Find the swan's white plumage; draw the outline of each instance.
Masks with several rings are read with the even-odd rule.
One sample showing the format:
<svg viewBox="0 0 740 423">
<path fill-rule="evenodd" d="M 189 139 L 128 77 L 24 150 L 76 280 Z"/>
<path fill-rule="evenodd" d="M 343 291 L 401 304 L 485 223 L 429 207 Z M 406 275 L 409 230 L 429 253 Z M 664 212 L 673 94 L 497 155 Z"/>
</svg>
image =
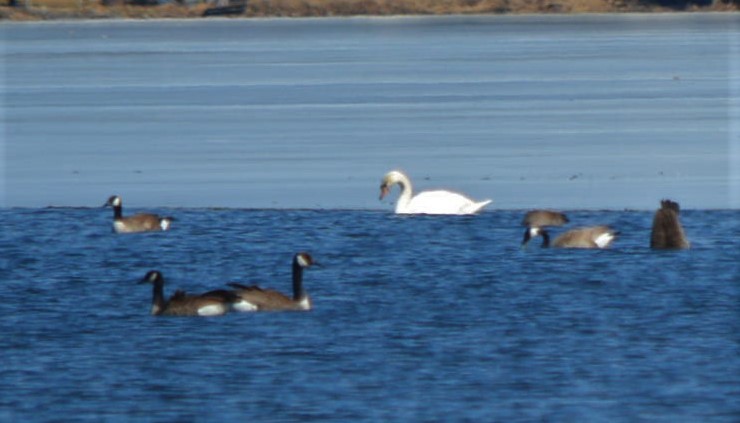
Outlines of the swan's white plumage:
<svg viewBox="0 0 740 423">
<path fill-rule="evenodd" d="M 395 211 L 398 214 L 437 214 L 458 215 L 475 214 L 488 204 L 493 200 L 486 200 L 479 202 L 474 201 L 458 193 L 444 190 L 426 191 L 420 193 L 414 196 L 411 183 L 408 177 L 399 171 L 392 171 L 385 175 L 381 185 L 381 199 L 386 195 L 392 185 L 397 184 L 401 185 L 401 194 L 397 201 Z"/>
</svg>

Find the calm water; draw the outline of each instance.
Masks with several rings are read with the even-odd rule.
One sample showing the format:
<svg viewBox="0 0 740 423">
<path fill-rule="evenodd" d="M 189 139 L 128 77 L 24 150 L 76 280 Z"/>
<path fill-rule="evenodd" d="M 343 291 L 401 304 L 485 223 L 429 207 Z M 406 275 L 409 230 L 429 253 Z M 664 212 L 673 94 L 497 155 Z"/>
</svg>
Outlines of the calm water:
<svg viewBox="0 0 740 423">
<path fill-rule="evenodd" d="M 0 209 L 1 327 L 0 420 L 271 421 L 693 421 L 736 422 L 740 416 L 740 279 L 738 274 L 740 219 L 739 211 L 685 211 L 682 219 L 693 246 L 689 251 L 653 252 L 647 248 L 652 213 L 636 211 L 570 211 L 573 224 L 609 223 L 623 232 L 612 249 L 603 251 L 520 249 L 522 211 L 490 211 L 476 217 L 400 217 L 380 211 L 301 211 L 175 208 L 158 210 L 178 218 L 172 232 L 118 236 L 110 232 L 111 211 L 97 208 Z M 149 269 L 160 269 L 168 280 L 167 289 L 207 290 L 235 280 L 288 291 L 291 255 L 298 250 L 309 250 L 324 266 L 308 270 L 305 281 L 316 308 L 310 313 L 232 314 L 215 318 L 157 318 L 149 315 L 151 288 L 134 284 Z"/>
<path fill-rule="evenodd" d="M 677 198 L 686 208 L 740 208 L 740 14 L 671 14 L 663 15 L 517 16 L 424 18 L 78 22 L 3 24 L 0 30 L 4 41 L 0 92 L 3 114 L 0 207 L 95 206 L 115 192 L 130 206 L 379 209 L 377 186 L 383 174 L 393 168 L 404 168 L 421 187 L 453 187 L 478 198 L 493 198 L 495 208 L 522 209 L 535 206 L 577 209 L 652 209 L 661 197 Z"/>
</svg>

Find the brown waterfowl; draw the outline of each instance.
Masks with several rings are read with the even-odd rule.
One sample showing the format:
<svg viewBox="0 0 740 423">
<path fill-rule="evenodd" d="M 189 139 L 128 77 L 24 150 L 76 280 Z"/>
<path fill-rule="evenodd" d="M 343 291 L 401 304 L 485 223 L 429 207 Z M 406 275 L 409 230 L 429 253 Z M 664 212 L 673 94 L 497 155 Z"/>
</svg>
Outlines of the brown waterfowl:
<svg viewBox="0 0 740 423">
<path fill-rule="evenodd" d="M 552 244 L 553 247 L 562 248 L 605 248 L 609 247 L 619 233 L 608 226 L 601 225 L 599 226 L 577 228 L 566 232 L 556 237 Z"/>
<path fill-rule="evenodd" d="M 619 233 L 607 226 L 602 226 L 584 227 L 570 230 L 556 237 L 552 243 L 552 247 L 561 248 L 607 248 L 614 240 Z M 543 238 L 542 247 L 551 247 L 549 231 L 544 228 L 548 226 L 561 226 L 569 222 L 569 219 L 562 213 L 550 210 L 534 210 L 527 213 L 523 219 L 522 224 L 527 227 L 522 244 L 525 247 L 532 237 L 540 236 Z"/>
<path fill-rule="evenodd" d="M 190 316 L 211 316 L 222 315 L 229 311 L 232 305 L 238 298 L 233 292 L 226 290 L 216 290 L 207 292 L 202 294 L 190 295 L 180 290 L 176 291 L 168 300 L 165 300 L 163 289 L 165 281 L 161 272 L 154 270 L 147 273 L 139 283 L 149 283 L 153 284 L 153 295 L 151 311 L 151 315 Z"/>
<path fill-rule="evenodd" d="M 563 213 L 551 210 L 533 210 L 526 213 L 522 223 L 524 226 L 531 227 L 554 226 L 561 226 L 569 222 L 569 220 Z"/>
<path fill-rule="evenodd" d="M 122 202 L 121 197 L 113 194 L 104 205 L 104 207 L 111 206 L 114 210 L 113 231 L 117 233 L 131 233 L 155 231 L 165 231 L 169 229 L 172 221 L 175 220 L 171 217 L 161 217 L 155 214 L 144 213 L 126 217 L 122 217 Z"/>
<path fill-rule="evenodd" d="M 303 270 L 315 264 L 314 260 L 308 253 L 300 252 L 293 257 L 292 266 L 293 296 L 289 297 L 277 291 L 263 288 L 256 286 L 247 286 L 237 283 L 229 283 L 230 286 L 236 288 L 234 292 L 238 298 L 233 306 L 235 310 L 247 312 L 258 311 L 304 311 L 309 310 L 313 307 L 311 301 L 303 286 Z"/>
<path fill-rule="evenodd" d="M 541 235 L 543 236 L 543 243 L 546 238 L 549 244 L 549 233 L 541 228 L 549 226 L 561 226 L 569 222 L 569 220 L 563 213 L 551 210 L 533 210 L 526 213 L 522 222 L 522 225 L 526 227 L 522 243 L 522 247 L 526 246 L 530 239 L 533 237 Z"/>
<path fill-rule="evenodd" d="M 661 208 L 655 212 L 651 234 L 650 247 L 654 249 L 685 249 L 690 247 L 690 243 L 687 239 L 679 219 L 680 207 L 678 203 L 670 200 L 661 200 Z"/>
</svg>

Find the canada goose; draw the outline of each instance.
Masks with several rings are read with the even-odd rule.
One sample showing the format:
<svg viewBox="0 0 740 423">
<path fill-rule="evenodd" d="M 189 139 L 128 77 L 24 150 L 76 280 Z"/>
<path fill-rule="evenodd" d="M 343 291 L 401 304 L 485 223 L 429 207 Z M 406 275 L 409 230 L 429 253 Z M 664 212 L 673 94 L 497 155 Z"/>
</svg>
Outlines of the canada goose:
<svg viewBox="0 0 740 423">
<path fill-rule="evenodd" d="M 294 255 L 292 263 L 293 297 L 289 297 L 275 290 L 264 289 L 257 286 L 247 286 L 237 283 L 229 283 L 228 285 L 236 288 L 235 293 L 238 298 L 233 306 L 235 310 L 248 312 L 255 311 L 286 311 L 290 310 L 299 311 L 311 310 L 312 306 L 311 301 L 303 286 L 302 279 L 304 269 L 316 264 L 310 255 L 304 252 L 301 252 Z"/>
<path fill-rule="evenodd" d="M 400 171 L 395 170 L 387 173 L 382 180 L 380 188 L 380 197 L 381 201 L 390 191 L 390 187 L 398 183 L 401 187 L 401 194 L 396 204 L 395 213 L 400 214 L 441 214 L 458 215 L 475 214 L 493 200 L 487 200 L 476 202 L 460 194 L 444 190 L 425 191 L 413 196 L 412 192 L 413 188 L 409 178 Z"/>
<path fill-rule="evenodd" d="M 680 207 L 678 203 L 670 200 L 662 200 L 660 209 L 655 212 L 651 234 L 650 247 L 654 249 L 685 249 L 690 247 L 690 244 L 686 237 L 679 219 Z"/>
<path fill-rule="evenodd" d="M 542 227 L 551 226 L 561 226 L 569 222 L 569 219 L 562 213 L 550 210 L 534 210 L 527 212 L 521 224 L 526 227 L 522 244 L 522 248 L 526 245 L 533 236 L 541 235 L 539 232 Z M 543 237 L 543 240 L 550 235 L 546 233 Z"/>
<path fill-rule="evenodd" d="M 570 230 L 556 237 L 553 243 L 553 247 L 564 248 L 608 248 L 619 233 L 607 226 L 600 226 L 586 227 Z"/>
<path fill-rule="evenodd" d="M 552 243 L 552 247 L 561 248 L 607 248 L 614 240 L 619 233 L 615 231 L 607 226 L 595 226 L 572 229 L 556 237 Z M 542 236 L 543 240 L 541 247 L 545 248 L 550 247 L 550 237 L 548 231 L 540 227 L 533 227 L 528 229 L 525 235 L 525 244 L 531 237 Z"/>
<path fill-rule="evenodd" d="M 165 302 L 163 290 L 165 281 L 161 272 L 153 270 L 148 272 L 140 282 L 140 284 L 149 283 L 153 284 L 153 295 L 151 313 L 153 315 L 190 316 L 210 316 L 223 315 L 231 308 L 231 304 L 238 299 L 233 292 L 226 290 L 216 290 L 196 295 L 188 295 L 184 291 L 178 290 Z"/>
<path fill-rule="evenodd" d="M 104 208 L 108 206 L 113 207 L 114 211 L 113 231 L 117 233 L 131 233 L 153 231 L 165 231 L 169 229 L 172 221 L 175 220 L 171 217 L 161 217 L 155 214 L 144 213 L 126 217 L 122 217 L 122 199 L 118 196 L 113 194 L 104 205 Z"/>
</svg>

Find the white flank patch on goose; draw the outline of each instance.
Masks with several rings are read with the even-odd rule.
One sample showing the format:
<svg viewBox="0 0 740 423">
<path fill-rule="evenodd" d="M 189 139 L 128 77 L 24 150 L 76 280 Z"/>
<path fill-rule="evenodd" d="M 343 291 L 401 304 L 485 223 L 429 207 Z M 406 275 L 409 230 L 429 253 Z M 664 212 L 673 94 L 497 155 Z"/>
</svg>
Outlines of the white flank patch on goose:
<svg viewBox="0 0 740 423">
<path fill-rule="evenodd" d="M 614 238 L 614 234 L 610 233 L 606 233 L 599 235 L 594 241 L 597 245 L 600 248 L 604 248 L 610 244 L 613 240 Z"/>
<path fill-rule="evenodd" d="M 234 310 L 242 312 L 248 312 L 257 311 L 257 306 L 247 301 L 243 300 L 240 301 L 235 303 L 232 306 Z"/>
<path fill-rule="evenodd" d="M 203 316 L 213 316 L 220 315 L 225 313 L 225 307 L 220 304 L 212 304 L 214 305 L 209 305 L 198 308 L 198 315 Z"/>
</svg>

